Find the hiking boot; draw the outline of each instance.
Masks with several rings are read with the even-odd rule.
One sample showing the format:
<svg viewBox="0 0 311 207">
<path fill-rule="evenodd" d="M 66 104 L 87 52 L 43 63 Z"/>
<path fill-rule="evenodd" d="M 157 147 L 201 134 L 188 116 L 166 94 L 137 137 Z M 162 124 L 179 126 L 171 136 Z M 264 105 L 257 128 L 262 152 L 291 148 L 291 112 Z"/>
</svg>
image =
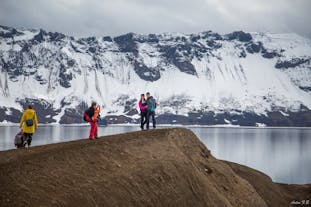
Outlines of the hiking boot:
<svg viewBox="0 0 311 207">
<path fill-rule="evenodd" d="M 89 140 L 93 140 L 95 139 L 90 137 Z"/>
<path fill-rule="evenodd" d="M 97 137 L 96 135 L 95 139 L 99 139 L 98 135 Z"/>
</svg>

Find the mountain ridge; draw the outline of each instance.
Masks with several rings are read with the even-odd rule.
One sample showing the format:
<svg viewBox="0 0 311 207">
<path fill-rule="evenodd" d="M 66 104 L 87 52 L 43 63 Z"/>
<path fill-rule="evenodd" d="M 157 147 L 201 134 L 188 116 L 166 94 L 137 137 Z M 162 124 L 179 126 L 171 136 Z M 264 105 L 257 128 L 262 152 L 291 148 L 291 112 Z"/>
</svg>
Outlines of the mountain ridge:
<svg viewBox="0 0 311 207">
<path fill-rule="evenodd" d="M 48 32 L 44 30 L 21 30 L 10 27 L 0 26 L 0 58 L 1 72 L 0 77 L 1 101 L 0 106 L 1 122 L 17 122 L 23 108 L 30 103 L 34 103 L 42 117 L 38 118 L 43 123 L 82 123 L 81 114 L 91 100 L 97 100 L 104 108 L 103 115 L 108 123 L 138 123 L 137 99 L 140 93 L 151 91 L 159 102 L 158 115 L 159 123 L 172 124 L 176 123 L 187 124 L 228 124 L 254 126 L 258 125 L 279 126 L 311 126 L 311 66 L 311 40 L 292 34 L 249 33 L 238 31 L 223 35 L 209 31 L 196 34 L 151 34 L 145 35 L 130 33 L 114 37 L 109 36 L 97 37 L 76 38 L 57 32 Z"/>
</svg>

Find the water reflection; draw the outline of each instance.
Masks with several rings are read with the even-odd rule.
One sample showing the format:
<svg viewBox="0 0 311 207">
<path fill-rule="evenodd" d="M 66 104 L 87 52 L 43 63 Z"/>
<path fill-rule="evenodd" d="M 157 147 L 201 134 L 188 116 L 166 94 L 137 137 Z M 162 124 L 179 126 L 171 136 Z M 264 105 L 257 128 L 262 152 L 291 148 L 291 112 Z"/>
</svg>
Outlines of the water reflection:
<svg viewBox="0 0 311 207">
<path fill-rule="evenodd" d="M 220 159 L 232 161 L 246 165 L 261 171 L 269 175 L 274 180 L 272 181 L 287 183 L 311 183 L 311 129 L 280 129 L 272 128 L 270 129 L 242 128 L 237 129 L 233 128 L 191 128 L 201 139 L 204 143 L 211 151 L 214 156 Z"/>
</svg>

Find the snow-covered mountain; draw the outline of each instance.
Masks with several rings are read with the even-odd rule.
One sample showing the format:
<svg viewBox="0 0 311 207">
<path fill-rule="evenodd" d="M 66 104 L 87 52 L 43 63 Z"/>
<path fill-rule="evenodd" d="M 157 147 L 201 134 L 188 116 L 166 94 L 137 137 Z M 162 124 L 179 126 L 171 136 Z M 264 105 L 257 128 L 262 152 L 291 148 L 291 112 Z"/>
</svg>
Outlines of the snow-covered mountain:
<svg viewBox="0 0 311 207">
<path fill-rule="evenodd" d="M 18 122 L 24 106 L 30 103 L 35 105 L 40 123 L 82 123 L 82 112 L 93 99 L 103 106 L 102 114 L 109 123 L 137 123 L 139 118 L 137 107 L 137 102 L 141 93 L 150 91 L 158 101 L 157 115 L 159 123 L 251 125 L 262 124 L 273 126 L 311 126 L 311 41 L 295 34 L 246 33 L 241 31 L 223 35 L 209 31 L 196 34 L 155 34 L 143 35 L 131 33 L 116 37 L 105 36 L 101 37 L 75 38 L 60 33 L 41 30 L 26 30 L 0 26 L 0 122 Z"/>
</svg>

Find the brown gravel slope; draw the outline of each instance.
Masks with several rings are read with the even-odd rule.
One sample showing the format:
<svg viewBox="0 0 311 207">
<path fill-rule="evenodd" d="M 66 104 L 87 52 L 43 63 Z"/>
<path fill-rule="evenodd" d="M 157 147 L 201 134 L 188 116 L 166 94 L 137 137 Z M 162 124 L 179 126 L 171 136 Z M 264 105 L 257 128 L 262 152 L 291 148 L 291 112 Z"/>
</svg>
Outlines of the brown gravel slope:
<svg viewBox="0 0 311 207">
<path fill-rule="evenodd" d="M 184 129 L 162 129 L 156 130 L 129 133 L 103 137 L 94 141 L 84 140 L 34 147 L 28 150 L 15 150 L 0 152 L 0 206 L 144 206 L 234 206 L 288 206 L 290 201 L 294 199 L 306 199 L 305 195 L 310 197 L 310 185 L 283 185 L 273 183 L 270 178 L 263 174 L 247 167 L 215 159 L 208 150 L 190 130 Z"/>
</svg>

